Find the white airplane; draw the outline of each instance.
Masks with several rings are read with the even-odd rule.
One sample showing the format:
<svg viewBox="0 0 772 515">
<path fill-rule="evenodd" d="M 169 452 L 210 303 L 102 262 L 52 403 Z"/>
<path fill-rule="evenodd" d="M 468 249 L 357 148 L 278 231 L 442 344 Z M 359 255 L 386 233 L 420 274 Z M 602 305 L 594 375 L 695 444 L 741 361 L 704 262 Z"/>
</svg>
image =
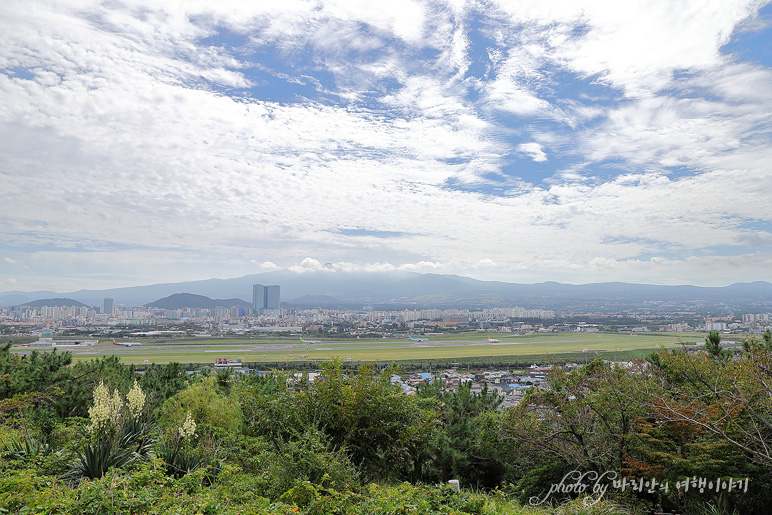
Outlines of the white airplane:
<svg viewBox="0 0 772 515">
<path fill-rule="evenodd" d="M 498 339 L 491 339 L 489 335 L 487 338 L 489 343 L 500 343 L 500 340 Z"/>
<path fill-rule="evenodd" d="M 300 340 L 300 342 L 303 343 L 308 344 L 312 344 L 321 343 L 321 341 L 317 340 L 304 340 L 301 335 Z"/>
<path fill-rule="evenodd" d="M 115 340 L 113 340 L 113 344 L 115 345 L 128 347 L 137 346 L 142 346 L 142 343 L 138 342 L 118 342 Z"/>
<path fill-rule="evenodd" d="M 410 335 L 407 336 L 409 336 L 409 340 L 419 342 L 428 341 L 428 338 L 414 338 Z"/>
</svg>

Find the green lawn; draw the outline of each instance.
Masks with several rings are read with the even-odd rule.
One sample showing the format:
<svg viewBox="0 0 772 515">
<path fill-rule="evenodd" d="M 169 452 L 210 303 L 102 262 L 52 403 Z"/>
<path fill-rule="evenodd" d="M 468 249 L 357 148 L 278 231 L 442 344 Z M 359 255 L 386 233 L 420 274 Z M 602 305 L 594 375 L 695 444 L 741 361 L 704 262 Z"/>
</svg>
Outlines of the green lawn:
<svg viewBox="0 0 772 515">
<path fill-rule="evenodd" d="M 501 340 L 501 344 L 487 345 L 487 334 L 470 333 L 429 337 L 429 342 L 414 342 L 404 339 L 320 339 L 320 343 L 312 344 L 307 353 L 306 346 L 293 337 L 246 338 L 216 338 L 164 341 L 143 340 L 143 347 L 121 348 L 103 342 L 88 353 L 74 352 L 74 361 L 88 360 L 101 355 L 117 354 L 124 363 L 131 364 L 180 362 L 185 363 L 212 363 L 218 357 L 239 358 L 249 362 L 319 361 L 337 358 L 346 362 L 350 356 L 351 361 L 400 361 L 481 357 L 547 355 L 554 354 L 612 352 L 669 348 L 685 343 L 700 341 L 705 336 L 698 333 L 679 334 L 675 333 L 645 334 L 634 336 L 628 334 L 564 333 L 521 335 L 504 335 L 491 333 L 491 337 Z M 275 345 L 281 345 L 283 349 L 275 349 Z"/>
</svg>

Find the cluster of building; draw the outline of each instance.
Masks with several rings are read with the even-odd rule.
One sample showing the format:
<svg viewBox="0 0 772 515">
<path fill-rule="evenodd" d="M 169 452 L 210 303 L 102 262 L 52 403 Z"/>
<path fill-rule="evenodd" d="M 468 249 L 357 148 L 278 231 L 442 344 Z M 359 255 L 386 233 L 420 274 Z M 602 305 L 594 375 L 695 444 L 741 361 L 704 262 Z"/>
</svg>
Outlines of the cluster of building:
<svg viewBox="0 0 772 515">
<path fill-rule="evenodd" d="M 439 382 L 444 391 L 455 392 L 465 384 L 470 382 L 470 393 L 479 394 L 486 390 L 501 397 L 501 407 L 518 404 L 529 387 L 543 387 L 546 383 L 546 378 L 552 367 L 540 367 L 534 364 L 522 373 L 498 370 L 478 373 L 463 372 L 455 368 L 434 374 L 426 372 L 412 374 L 408 376 L 393 375 L 391 379 L 392 383 L 399 385 L 406 394 L 414 394 L 421 385 L 425 383 Z M 569 369 L 576 365 L 569 365 Z"/>
<path fill-rule="evenodd" d="M 521 401 L 529 388 L 548 388 L 547 377 L 552 370 L 553 366 L 539 366 L 535 364 L 521 372 L 498 370 L 475 372 L 459 370 L 458 366 L 437 372 L 419 372 L 406 375 L 392 374 L 390 378 L 391 383 L 399 387 L 407 395 L 416 395 L 423 384 L 438 384 L 443 392 L 455 392 L 468 385 L 472 394 L 481 394 L 486 391 L 490 394 L 498 396 L 500 400 L 499 408 L 515 405 Z M 217 371 L 229 369 L 234 373 L 249 374 L 272 374 L 274 371 L 259 371 L 248 368 L 240 359 L 216 358 L 213 369 Z M 297 372 L 289 375 L 287 379 L 289 388 L 296 388 L 299 383 L 305 380 L 312 383 L 320 376 L 320 372 Z M 564 370 L 572 370 L 580 365 L 570 363 L 563 366 Z M 632 362 L 617 364 L 624 367 L 634 366 Z"/>
<path fill-rule="evenodd" d="M 552 310 L 517 307 L 502 307 L 473 310 L 463 309 L 422 309 L 376 310 L 370 305 L 358 310 L 321 308 L 304 309 L 282 306 L 280 285 L 254 284 L 251 305 L 219 306 L 212 308 L 185 307 L 173 309 L 138 306 L 116 306 L 113 298 L 105 298 L 101 307 L 75 306 L 18 306 L 0 309 L 0 330 L 6 334 L 43 334 L 79 330 L 86 334 L 93 332 L 115 333 L 128 328 L 138 331 L 179 330 L 204 332 L 211 335 L 289 332 L 306 332 L 359 335 L 376 333 L 385 335 L 395 330 L 425 333 L 435 330 L 460 329 L 478 329 L 487 331 L 524 333 L 537 332 L 596 332 L 608 329 L 634 333 L 652 331 L 714 331 L 740 333 L 760 333 L 772 326 L 772 313 L 752 313 L 709 316 L 682 312 L 650 314 L 646 312 L 617 314 L 601 313 L 557 313 Z M 623 327 L 613 326 L 615 317 L 634 319 L 634 323 Z M 572 322 L 554 321 L 557 316 Z"/>
<path fill-rule="evenodd" d="M 499 331 L 515 331 L 528 332 L 545 328 L 539 324 L 513 323 L 512 318 L 550 319 L 556 316 L 555 311 L 517 307 L 476 310 L 454 309 L 425 309 L 375 310 L 370 306 L 365 306 L 360 310 L 321 308 L 301 309 L 281 306 L 280 286 L 254 284 L 251 310 L 243 306 L 220 306 L 213 308 L 179 308 L 173 309 L 142 306 L 115 306 L 113 298 L 105 298 L 101 308 L 82 306 L 18 306 L 0 309 L 0 325 L 13 326 L 21 333 L 40 334 L 69 330 L 112 333 L 124 328 L 145 331 L 192 327 L 210 334 L 241 334 L 279 332 L 293 333 L 302 331 L 359 334 L 388 331 L 396 328 L 423 331 L 428 328 L 446 329 L 474 327 Z"/>
<path fill-rule="evenodd" d="M 546 378 L 552 367 L 540 367 L 534 364 L 523 372 L 495 371 L 485 371 L 478 373 L 459 371 L 457 367 L 436 373 L 420 372 L 407 375 L 393 374 L 390 379 L 392 384 L 399 386 L 406 395 L 415 395 L 421 386 L 428 383 L 439 383 L 443 391 L 454 392 L 469 383 L 471 394 L 480 394 L 485 390 L 500 397 L 501 401 L 500 407 L 514 405 L 520 402 L 529 387 L 546 387 Z M 249 368 L 242 363 L 241 359 L 217 358 L 212 369 L 219 371 L 228 369 L 235 373 L 248 374 L 259 373 L 271 375 L 272 371 L 257 371 Z M 291 388 L 303 380 L 313 383 L 320 375 L 319 371 L 303 373 L 297 372 L 288 376 L 288 384 Z M 565 369 L 575 368 L 576 364 L 568 364 Z"/>
<path fill-rule="evenodd" d="M 720 317 L 707 317 L 704 326 L 697 328 L 706 331 L 729 332 L 746 332 L 758 334 L 763 332 L 768 329 L 772 329 L 772 314 L 768 313 L 749 313 L 743 314 L 739 317 L 732 315 Z"/>
</svg>

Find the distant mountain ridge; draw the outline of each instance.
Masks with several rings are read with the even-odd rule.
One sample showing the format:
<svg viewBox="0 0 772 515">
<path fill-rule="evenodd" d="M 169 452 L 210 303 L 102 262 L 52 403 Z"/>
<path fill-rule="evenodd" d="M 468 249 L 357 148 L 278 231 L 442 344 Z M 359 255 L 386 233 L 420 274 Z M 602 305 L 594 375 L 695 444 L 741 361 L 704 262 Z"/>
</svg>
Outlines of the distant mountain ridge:
<svg viewBox="0 0 772 515">
<path fill-rule="evenodd" d="M 166 297 L 145 305 L 147 307 L 167 309 L 198 308 L 196 309 L 213 309 L 217 307 L 226 307 L 228 308 L 236 306 L 241 307 L 248 307 L 251 305 L 245 301 L 236 298 L 230 299 L 212 299 L 206 296 L 187 293 L 176 293 Z"/>
<path fill-rule="evenodd" d="M 33 301 L 21 304 L 22 305 L 33 307 L 40 307 L 44 306 L 55 307 L 90 307 L 83 303 L 73 299 L 67 298 L 49 298 L 47 299 L 40 299 Z"/>
<path fill-rule="evenodd" d="M 723 287 L 701 287 L 688 285 L 668 286 L 614 282 L 577 285 L 548 282 L 533 284 L 521 284 L 496 281 L 483 281 L 456 275 L 422 274 L 411 272 L 339 272 L 319 271 L 299 273 L 282 270 L 228 279 L 217 279 L 98 290 L 83 290 L 67 293 L 39 292 L 14 292 L 0 293 L 0 305 L 16 305 L 42 297 L 64 296 L 90 305 L 101 306 L 105 297 L 115 298 L 115 305 L 145 305 L 180 292 L 204 296 L 210 299 L 235 299 L 240 301 L 244 298 L 252 299 L 252 284 L 280 284 L 282 304 L 292 307 L 352 307 L 368 305 L 404 307 L 470 308 L 518 306 L 542 309 L 616 311 L 627 308 L 671 304 L 697 309 L 712 307 L 719 310 L 733 306 L 743 306 L 763 312 L 772 312 L 772 285 L 768 282 L 738 283 Z"/>
</svg>

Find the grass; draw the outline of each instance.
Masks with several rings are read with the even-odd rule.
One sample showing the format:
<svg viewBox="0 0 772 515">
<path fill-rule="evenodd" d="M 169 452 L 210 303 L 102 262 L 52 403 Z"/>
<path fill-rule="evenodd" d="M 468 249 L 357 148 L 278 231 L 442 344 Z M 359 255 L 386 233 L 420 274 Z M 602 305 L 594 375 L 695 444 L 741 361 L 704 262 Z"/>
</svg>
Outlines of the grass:
<svg viewBox="0 0 772 515">
<path fill-rule="evenodd" d="M 697 333 L 656 333 L 639 335 L 598 333 L 561 333 L 522 335 L 490 335 L 500 340 L 502 344 L 488 345 L 485 333 L 467 333 L 430 337 L 428 342 L 414 342 L 404 339 L 324 339 L 308 348 L 295 337 L 219 338 L 176 339 L 171 341 L 143 340 L 143 347 L 120 348 L 106 342 L 86 351 L 73 352 L 74 361 L 89 360 L 101 355 L 117 355 L 126 364 L 158 363 L 213 363 L 216 357 L 239 358 L 246 362 L 272 362 L 323 361 L 337 358 L 346 361 L 393 361 L 417 362 L 442 360 L 475 361 L 549 361 L 550 356 L 565 356 L 577 361 L 600 354 L 605 357 L 626 356 L 620 359 L 642 356 L 659 348 L 672 348 L 684 342 L 692 343 L 705 337 Z"/>
</svg>

